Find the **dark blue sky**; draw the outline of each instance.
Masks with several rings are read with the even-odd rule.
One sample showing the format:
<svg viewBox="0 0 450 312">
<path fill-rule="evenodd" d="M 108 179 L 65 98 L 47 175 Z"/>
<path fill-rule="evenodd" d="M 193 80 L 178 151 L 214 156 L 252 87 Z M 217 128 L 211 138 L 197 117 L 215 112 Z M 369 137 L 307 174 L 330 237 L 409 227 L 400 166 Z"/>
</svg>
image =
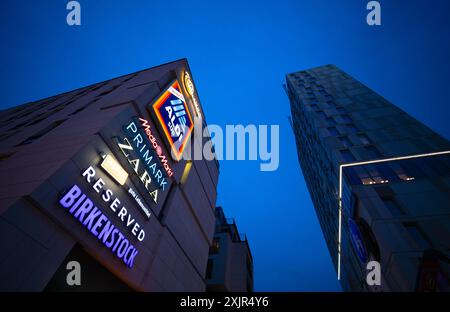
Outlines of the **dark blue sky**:
<svg viewBox="0 0 450 312">
<path fill-rule="evenodd" d="M 446 137 L 450 138 L 448 83 L 450 79 L 450 13 L 448 1 L 410 1 L 402 0 L 382 1 L 382 27 L 368 27 L 365 21 L 367 0 L 253 1 L 142 1 L 80 0 L 82 8 L 82 27 L 69 27 L 66 23 L 66 1 L 10 1 L 1 1 L 0 38 L 0 108 L 5 108 L 52 95 L 184 57 L 188 59 L 207 119 L 210 124 L 280 124 L 280 168 L 274 172 L 259 172 L 259 162 L 241 161 L 222 161 L 218 201 L 226 210 L 227 216 L 236 218 L 240 230 L 248 235 L 254 257 L 256 290 L 291 291 L 334 291 L 340 289 L 315 213 L 298 164 L 293 134 L 288 123 L 289 104 L 282 88 L 285 73 L 330 63 L 335 64 Z"/>
</svg>

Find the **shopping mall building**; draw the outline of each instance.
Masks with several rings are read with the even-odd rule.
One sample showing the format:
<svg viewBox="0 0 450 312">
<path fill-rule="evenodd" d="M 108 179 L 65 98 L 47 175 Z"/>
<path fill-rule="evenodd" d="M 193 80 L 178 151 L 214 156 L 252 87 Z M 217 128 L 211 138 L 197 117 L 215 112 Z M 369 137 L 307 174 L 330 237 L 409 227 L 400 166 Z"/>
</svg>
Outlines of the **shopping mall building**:
<svg viewBox="0 0 450 312">
<path fill-rule="evenodd" d="M 211 148 L 210 137 L 194 136 L 194 128 L 206 124 L 205 119 L 186 58 L 173 62 L 9 109 L 0 112 L 1 125 L 0 136 L 0 291 L 89 290 L 189 291 L 206 291 L 205 274 L 216 222 L 215 213 L 219 167 L 217 160 L 187 160 L 183 156 L 196 146 Z M 81 265 L 81 284 L 74 288 L 67 283 L 68 272 L 76 268 L 73 263 Z"/>
</svg>

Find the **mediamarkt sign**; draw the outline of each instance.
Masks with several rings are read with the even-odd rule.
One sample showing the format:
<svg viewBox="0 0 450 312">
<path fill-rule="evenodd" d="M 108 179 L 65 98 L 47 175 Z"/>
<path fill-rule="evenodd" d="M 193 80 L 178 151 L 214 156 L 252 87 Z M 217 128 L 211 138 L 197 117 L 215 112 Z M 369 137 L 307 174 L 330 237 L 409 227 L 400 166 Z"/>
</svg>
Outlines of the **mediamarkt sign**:
<svg viewBox="0 0 450 312">
<path fill-rule="evenodd" d="M 154 136 L 150 125 L 147 120 L 143 119 L 144 118 L 139 118 L 141 125 L 153 147 L 163 166 L 168 176 L 171 177 L 173 176 L 173 172 L 171 168 L 168 163 L 168 160 L 161 147 L 157 140 Z"/>
</svg>

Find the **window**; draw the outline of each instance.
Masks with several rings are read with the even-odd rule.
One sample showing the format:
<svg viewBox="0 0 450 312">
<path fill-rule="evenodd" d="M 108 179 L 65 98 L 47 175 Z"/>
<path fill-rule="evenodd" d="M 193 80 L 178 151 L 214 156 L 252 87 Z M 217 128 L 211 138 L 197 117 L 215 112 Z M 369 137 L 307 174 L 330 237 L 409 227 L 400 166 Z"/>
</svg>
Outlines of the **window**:
<svg viewBox="0 0 450 312">
<path fill-rule="evenodd" d="M 339 139 L 341 143 L 342 144 L 346 147 L 351 147 L 352 145 L 352 144 L 348 137 L 344 136 L 340 137 L 339 138 Z"/>
<path fill-rule="evenodd" d="M 13 136 L 19 132 L 20 131 L 13 131 L 15 132 L 4 133 L 0 135 L 0 141 L 3 141 Z"/>
<path fill-rule="evenodd" d="M 370 146 L 366 146 L 364 147 L 370 159 L 377 159 L 382 158 L 382 155 L 375 146 L 371 145 Z"/>
<path fill-rule="evenodd" d="M 434 172 L 439 176 L 445 177 L 446 176 L 450 175 L 450 161 L 448 157 L 449 156 L 435 156 L 427 159 L 423 159 L 426 163 L 426 167 L 430 168 L 429 172 Z"/>
<path fill-rule="evenodd" d="M 121 85 L 116 85 L 104 91 L 97 96 L 103 96 L 108 94 L 112 92 L 120 86 Z"/>
<path fill-rule="evenodd" d="M 138 73 L 131 75 L 124 80 L 123 82 L 125 82 L 129 81 L 138 75 L 136 74 Z"/>
<path fill-rule="evenodd" d="M 411 181 L 415 179 L 415 178 L 407 174 L 404 168 L 397 162 L 391 162 L 390 165 L 391 169 L 395 172 L 396 176 L 401 180 L 406 181 Z"/>
<path fill-rule="evenodd" d="M 354 124 L 347 124 L 347 129 L 349 132 L 350 133 L 354 133 L 359 132 L 358 126 L 357 128 Z"/>
<path fill-rule="evenodd" d="M 87 106 L 86 104 L 85 106 L 83 106 L 79 108 L 68 115 L 70 116 L 74 115 L 84 110 Z"/>
<path fill-rule="evenodd" d="M 396 217 L 405 215 L 405 213 L 402 208 L 399 204 L 395 199 L 391 197 L 386 197 L 388 198 L 382 198 L 382 200 L 385 206 L 388 208 L 392 215 Z"/>
<path fill-rule="evenodd" d="M 19 118 L 23 116 L 22 114 L 17 114 L 19 115 L 14 115 L 12 116 L 6 120 L 5 121 L 5 122 L 9 122 Z"/>
<path fill-rule="evenodd" d="M 426 236 L 418 226 L 417 223 L 412 222 L 410 223 L 404 223 L 404 226 L 413 239 L 421 249 L 429 249 L 432 245 L 429 240 Z"/>
<path fill-rule="evenodd" d="M 341 155 L 345 162 L 351 162 L 356 160 L 355 158 L 349 149 L 345 149 L 340 151 Z"/>
<path fill-rule="evenodd" d="M 15 151 L 11 152 L 9 152 L 0 154 L 0 161 L 2 161 L 9 158 L 10 157 L 17 152 Z"/>
<path fill-rule="evenodd" d="M 215 237 L 213 240 L 212 245 L 211 245 L 209 254 L 217 254 L 219 252 L 220 248 L 220 239 L 219 237 Z"/>
<path fill-rule="evenodd" d="M 353 121 L 348 114 L 345 114 L 341 116 L 341 117 L 345 123 L 352 123 Z"/>
<path fill-rule="evenodd" d="M 313 110 L 314 110 L 318 109 L 318 105 L 316 104 L 310 104 L 310 108 Z"/>
<path fill-rule="evenodd" d="M 358 134 L 358 137 L 363 145 L 367 145 L 371 143 L 370 140 L 367 135 L 363 134 Z"/>
<path fill-rule="evenodd" d="M 46 134 L 64 122 L 67 119 L 62 119 L 64 120 L 59 120 L 54 122 L 45 128 L 41 130 L 35 134 L 31 136 L 25 140 L 15 146 L 19 146 L 29 144 L 33 142 Z"/>
<path fill-rule="evenodd" d="M 211 279 L 213 270 L 213 259 L 208 259 L 207 263 L 206 274 L 205 278 L 207 279 Z"/>
<path fill-rule="evenodd" d="M 337 107 L 337 109 L 338 113 L 343 114 L 341 113 L 346 113 L 346 110 L 342 107 Z"/>
<path fill-rule="evenodd" d="M 18 129 L 26 125 L 31 125 L 37 123 L 36 120 L 35 119 L 44 115 L 44 118 L 40 119 L 36 119 L 39 120 L 45 119 L 45 112 L 42 112 L 36 115 L 31 118 L 29 118 L 21 123 L 7 130 L 9 131 Z M 34 119 L 35 121 L 33 121 Z M 28 124 L 29 123 L 31 124 Z"/>
<path fill-rule="evenodd" d="M 336 125 L 336 122 L 333 117 L 327 117 L 326 120 L 327 124 L 331 126 Z"/>
<path fill-rule="evenodd" d="M 382 184 L 389 182 L 388 180 L 383 177 L 378 169 L 373 165 L 367 165 L 365 166 L 359 166 L 355 167 L 355 171 L 360 181 L 363 185 L 367 185 Z"/>
<path fill-rule="evenodd" d="M 330 135 L 335 136 L 339 136 L 339 133 L 336 127 L 329 127 L 327 128 L 330 134 Z"/>
<path fill-rule="evenodd" d="M 380 171 L 378 170 L 377 165 L 373 165 L 375 164 L 371 165 L 367 165 L 366 167 L 369 174 L 374 183 L 378 184 L 382 183 L 386 183 L 389 182 L 388 180 L 384 178 Z"/>
<path fill-rule="evenodd" d="M 95 102 L 99 100 L 99 98 L 96 98 L 85 105 L 77 109 L 68 115 L 70 116 L 74 115 L 82 111 L 90 105 Z"/>
<path fill-rule="evenodd" d="M 101 88 L 104 84 L 99 84 L 97 85 L 91 89 L 91 91 L 95 91 Z"/>
<path fill-rule="evenodd" d="M 44 115 L 43 117 L 39 118 L 36 119 L 26 126 L 29 126 L 37 124 L 46 119 L 48 119 L 46 118 L 50 115 Z"/>
<path fill-rule="evenodd" d="M 26 120 L 26 121 L 20 123 L 13 127 L 8 129 L 7 131 L 15 130 L 20 128 L 26 125 L 30 120 Z"/>
</svg>

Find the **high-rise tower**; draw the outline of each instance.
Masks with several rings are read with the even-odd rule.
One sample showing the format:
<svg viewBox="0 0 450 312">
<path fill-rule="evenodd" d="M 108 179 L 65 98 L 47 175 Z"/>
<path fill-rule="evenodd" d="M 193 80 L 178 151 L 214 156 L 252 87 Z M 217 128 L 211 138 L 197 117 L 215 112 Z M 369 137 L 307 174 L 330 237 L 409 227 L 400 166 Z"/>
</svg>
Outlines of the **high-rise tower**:
<svg viewBox="0 0 450 312">
<path fill-rule="evenodd" d="M 381 291 L 449 290 L 450 268 L 450 142 L 376 93 L 333 65 L 329 65 L 286 75 L 286 90 L 291 104 L 292 124 L 297 146 L 299 161 L 332 259 L 344 290 L 367 291 Z M 380 262 L 381 284 L 369 285 L 366 278 L 368 272 L 373 272 L 372 261 Z"/>
</svg>

